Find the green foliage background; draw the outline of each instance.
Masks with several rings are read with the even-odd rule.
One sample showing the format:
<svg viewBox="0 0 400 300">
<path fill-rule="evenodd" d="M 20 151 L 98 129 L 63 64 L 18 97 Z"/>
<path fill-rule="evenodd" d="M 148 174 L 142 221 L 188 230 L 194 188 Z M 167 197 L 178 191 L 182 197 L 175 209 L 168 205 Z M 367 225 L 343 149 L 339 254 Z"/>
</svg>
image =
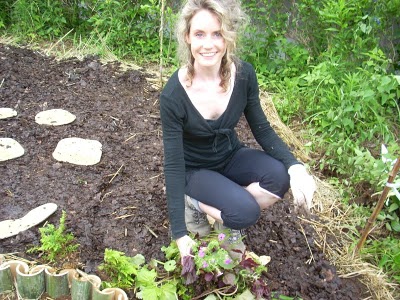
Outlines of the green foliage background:
<svg viewBox="0 0 400 300">
<path fill-rule="evenodd" d="M 400 0 L 301 0 L 291 1 L 269 0 L 249 0 L 242 3 L 251 19 L 241 36 L 240 57 L 255 66 L 261 88 L 271 93 L 281 118 L 289 125 L 300 124 L 307 148 L 312 153 L 313 161 L 309 162 L 310 166 L 341 185 L 345 202 L 362 192 L 358 187 L 366 185 L 375 192 L 381 192 L 391 169 L 391 161 L 384 163 L 381 159 L 381 144 L 385 144 L 389 151 L 386 157 L 390 160 L 400 156 L 399 136 L 400 126 Z M 74 47 L 85 46 L 111 52 L 120 59 L 132 60 L 140 64 L 157 64 L 162 60 L 165 73 L 177 67 L 175 52 L 176 46 L 173 34 L 174 24 L 180 1 L 165 1 L 165 11 L 161 12 L 161 0 L 63 0 L 59 1 L 41 0 L 0 0 L 0 35 L 11 36 L 20 43 L 64 42 Z M 400 232 L 400 200 L 391 194 L 380 217 L 390 232 Z M 160 56 L 160 42 L 164 48 Z M 379 249 L 375 242 L 373 249 Z"/>
</svg>

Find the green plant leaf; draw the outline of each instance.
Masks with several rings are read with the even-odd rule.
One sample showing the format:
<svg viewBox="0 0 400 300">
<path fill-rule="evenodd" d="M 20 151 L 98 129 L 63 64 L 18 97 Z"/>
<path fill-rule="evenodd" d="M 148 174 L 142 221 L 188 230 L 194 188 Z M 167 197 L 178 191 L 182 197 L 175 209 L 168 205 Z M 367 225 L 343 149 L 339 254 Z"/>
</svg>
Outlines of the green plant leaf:
<svg viewBox="0 0 400 300">
<path fill-rule="evenodd" d="M 165 261 L 164 268 L 167 272 L 171 272 L 175 270 L 176 268 L 176 261 L 172 260 L 170 260 L 166 262 Z"/>
<path fill-rule="evenodd" d="M 397 232 L 400 232 L 400 224 L 399 220 L 394 220 L 392 221 L 391 221 L 390 225 L 392 229 L 393 230 Z"/>
<path fill-rule="evenodd" d="M 139 299 L 148 300 L 158 300 L 159 298 L 159 292 L 158 287 L 154 285 L 155 286 L 143 286 L 141 287 L 139 292 L 136 293 L 136 295 Z"/>
<path fill-rule="evenodd" d="M 139 286 L 150 286 L 154 284 L 157 274 L 155 270 L 149 270 L 145 268 L 141 268 L 138 272 L 137 275 L 137 279 L 136 279 Z"/>
<path fill-rule="evenodd" d="M 160 287 L 161 291 L 161 295 L 160 299 L 163 300 L 176 300 L 177 298 L 176 289 L 176 282 L 170 282 L 165 284 L 164 284 Z"/>
<path fill-rule="evenodd" d="M 397 203 L 392 203 L 389 208 L 388 211 L 388 212 L 392 212 L 399 209 L 399 204 Z"/>
<path fill-rule="evenodd" d="M 140 266 L 144 264 L 145 262 L 145 257 L 141 254 L 137 254 L 133 257 L 132 258 L 132 263 L 137 266 Z"/>
</svg>

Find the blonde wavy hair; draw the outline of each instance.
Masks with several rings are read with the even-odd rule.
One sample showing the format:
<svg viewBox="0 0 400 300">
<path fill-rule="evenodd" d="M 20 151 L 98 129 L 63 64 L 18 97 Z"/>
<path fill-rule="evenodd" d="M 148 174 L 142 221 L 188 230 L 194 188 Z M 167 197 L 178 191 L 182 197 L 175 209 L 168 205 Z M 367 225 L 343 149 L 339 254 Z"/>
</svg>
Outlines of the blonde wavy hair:
<svg viewBox="0 0 400 300">
<path fill-rule="evenodd" d="M 221 33 L 225 41 L 227 49 L 225 54 L 222 59 L 220 71 L 220 76 L 221 80 L 220 85 L 224 91 L 228 90 L 230 84 L 231 72 L 231 64 L 234 62 L 237 68 L 239 65 L 239 61 L 235 55 L 236 49 L 236 43 L 239 31 L 247 20 L 247 17 L 241 8 L 239 0 L 187 0 L 182 7 L 177 24 L 176 31 L 176 35 L 178 42 L 178 57 L 182 65 L 187 67 L 187 78 L 188 86 L 190 86 L 194 77 L 194 58 L 191 52 L 190 45 L 187 43 L 186 38 L 190 32 L 191 20 L 196 13 L 201 10 L 207 10 L 215 15 L 221 24 Z"/>
</svg>

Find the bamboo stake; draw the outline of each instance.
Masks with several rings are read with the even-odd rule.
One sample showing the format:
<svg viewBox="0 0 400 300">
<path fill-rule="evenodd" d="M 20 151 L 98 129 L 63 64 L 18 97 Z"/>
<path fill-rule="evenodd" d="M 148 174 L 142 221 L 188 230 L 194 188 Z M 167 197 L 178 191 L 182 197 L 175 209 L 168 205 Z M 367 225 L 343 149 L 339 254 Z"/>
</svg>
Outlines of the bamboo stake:
<svg viewBox="0 0 400 300">
<path fill-rule="evenodd" d="M 389 192 L 390 188 L 389 186 L 385 185 L 385 186 L 376 206 L 373 212 L 367 222 L 362 232 L 362 235 L 356 247 L 356 252 L 359 252 L 363 246 L 367 237 L 371 230 L 372 226 L 374 223 L 377 217 L 383 206 Z M 391 171 L 389 175 L 387 183 L 389 184 L 393 183 L 394 180 L 400 168 L 400 157 L 398 157 L 396 162 Z"/>
<path fill-rule="evenodd" d="M 165 0 L 161 0 L 161 21 L 159 33 L 160 41 L 160 60 L 159 64 L 160 64 L 159 68 L 160 76 L 160 85 L 162 88 L 163 84 L 163 78 L 162 80 L 163 74 L 163 39 L 164 21 L 165 4 Z"/>
</svg>

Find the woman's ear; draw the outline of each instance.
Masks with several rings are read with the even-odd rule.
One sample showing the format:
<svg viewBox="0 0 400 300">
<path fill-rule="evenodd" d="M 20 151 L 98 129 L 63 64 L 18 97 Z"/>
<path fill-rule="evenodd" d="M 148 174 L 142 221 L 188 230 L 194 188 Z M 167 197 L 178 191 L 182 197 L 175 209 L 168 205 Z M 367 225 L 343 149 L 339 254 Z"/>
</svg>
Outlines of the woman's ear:
<svg viewBox="0 0 400 300">
<path fill-rule="evenodd" d="M 185 42 L 190 45 L 190 38 L 188 33 L 186 34 L 185 35 Z"/>
</svg>

